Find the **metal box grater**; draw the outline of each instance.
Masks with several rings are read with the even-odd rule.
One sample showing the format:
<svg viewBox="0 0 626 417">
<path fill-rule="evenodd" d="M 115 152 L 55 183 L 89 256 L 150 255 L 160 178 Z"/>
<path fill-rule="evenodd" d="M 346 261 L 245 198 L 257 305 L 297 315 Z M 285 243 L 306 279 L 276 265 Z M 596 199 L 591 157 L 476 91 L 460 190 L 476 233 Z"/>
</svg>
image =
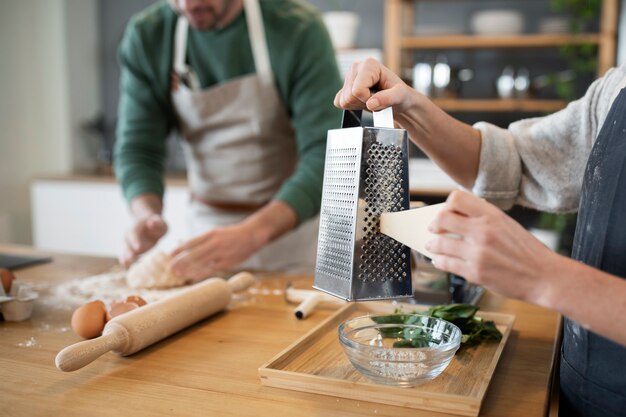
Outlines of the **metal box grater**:
<svg viewBox="0 0 626 417">
<path fill-rule="evenodd" d="M 402 129 L 371 127 L 360 127 L 360 113 L 345 111 L 341 129 L 330 130 L 328 134 L 323 186 L 314 288 L 349 301 L 388 299 L 412 296 L 410 248 L 379 232 L 379 218 L 382 213 L 409 209 L 408 158 L 408 141 L 406 131 Z"/>
</svg>

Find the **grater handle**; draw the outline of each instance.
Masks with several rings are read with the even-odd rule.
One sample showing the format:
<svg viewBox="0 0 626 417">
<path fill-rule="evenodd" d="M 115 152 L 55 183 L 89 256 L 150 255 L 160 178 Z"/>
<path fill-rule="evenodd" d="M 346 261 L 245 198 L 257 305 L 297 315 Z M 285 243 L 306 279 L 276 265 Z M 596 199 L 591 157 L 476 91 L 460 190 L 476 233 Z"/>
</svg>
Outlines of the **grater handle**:
<svg viewBox="0 0 626 417">
<path fill-rule="evenodd" d="M 373 125 L 377 128 L 394 128 L 393 113 L 391 106 L 373 113 Z M 344 110 L 342 120 L 342 128 L 361 127 L 362 123 L 361 121 L 362 117 L 362 110 Z"/>
<path fill-rule="evenodd" d="M 373 123 L 374 127 L 385 128 L 394 128 L 392 107 L 386 107 L 388 108 L 373 112 Z M 342 128 L 362 127 L 362 110 L 346 110 L 343 111 L 342 124 Z M 375 87 L 370 89 L 371 95 L 373 95 L 381 91 Z"/>
<path fill-rule="evenodd" d="M 394 124 L 392 107 L 388 107 L 378 111 L 373 112 L 373 121 L 374 127 L 379 128 L 387 128 L 394 129 Z"/>
<path fill-rule="evenodd" d="M 342 128 L 346 128 L 359 127 L 361 126 L 362 110 L 344 110 L 342 120 Z"/>
</svg>

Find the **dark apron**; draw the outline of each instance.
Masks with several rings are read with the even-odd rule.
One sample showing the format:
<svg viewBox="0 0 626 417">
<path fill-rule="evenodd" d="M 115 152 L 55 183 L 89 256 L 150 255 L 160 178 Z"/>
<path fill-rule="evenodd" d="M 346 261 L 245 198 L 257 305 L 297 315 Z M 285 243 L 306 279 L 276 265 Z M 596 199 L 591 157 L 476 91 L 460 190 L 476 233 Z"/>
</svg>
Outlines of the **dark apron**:
<svg viewBox="0 0 626 417">
<path fill-rule="evenodd" d="M 613 103 L 590 154 L 584 176 L 572 257 L 588 265 L 626 279 L 626 89 L 622 89 Z M 585 329 L 577 323 L 565 318 L 560 377 L 561 392 L 559 414 L 563 417 L 592 416 L 596 417 L 626 416 L 626 348 Z M 625 317 L 606 317 L 618 326 L 626 326 Z"/>
</svg>

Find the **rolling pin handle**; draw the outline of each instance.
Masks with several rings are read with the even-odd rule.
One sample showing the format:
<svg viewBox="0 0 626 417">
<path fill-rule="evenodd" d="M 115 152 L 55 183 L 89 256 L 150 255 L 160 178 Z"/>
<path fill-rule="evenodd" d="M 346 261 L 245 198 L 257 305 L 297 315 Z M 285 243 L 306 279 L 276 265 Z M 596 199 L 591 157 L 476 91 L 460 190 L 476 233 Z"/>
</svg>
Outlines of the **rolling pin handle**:
<svg viewBox="0 0 626 417">
<path fill-rule="evenodd" d="M 60 370 L 66 372 L 74 371 L 83 367 L 90 363 L 105 353 L 112 350 L 120 350 L 127 343 L 124 331 L 112 331 L 94 339 L 83 341 L 67 347 L 60 351 L 57 355 L 55 361 L 56 367 Z"/>
<path fill-rule="evenodd" d="M 301 304 L 297 306 L 294 312 L 295 317 L 300 320 L 305 318 L 309 316 L 313 311 L 318 304 L 322 299 L 322 294 L 320 293 L 311 295 L 304 300 Z"/>
<path fill-rule="evenodd" d="M 245 271 L 236 274 L 227 280 L 227 284 L 233 293 L 239 292 L 244 290 L 251 286 L 255 282 L 254 276 L 250 273 Z"/>
</svg>

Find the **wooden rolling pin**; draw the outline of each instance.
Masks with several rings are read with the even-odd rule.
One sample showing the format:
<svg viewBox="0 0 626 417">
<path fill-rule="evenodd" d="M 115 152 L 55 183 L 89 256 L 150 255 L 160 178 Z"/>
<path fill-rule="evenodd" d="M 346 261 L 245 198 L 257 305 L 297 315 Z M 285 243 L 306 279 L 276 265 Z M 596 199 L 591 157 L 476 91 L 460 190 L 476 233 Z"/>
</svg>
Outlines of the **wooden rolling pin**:
<svg viewBox="0 0 626 417">
<path fill-rule="evenodd" d="M 210 278 L 168 298 L 151 303 L 114 318 L 107 323 L 103 330 L 102 336 L 69 346 L 59 352 L 55 361 L 57 368 L 67 372 L 79 369 L 90 363 L 109 350 L 123 356 L 132 354 L 193 324 L 226 308 L 233 293 L 246 289 L 255 281 L 251 273 L 243 272 L 233 276 L 227 281 L 221 278 Z"/>
</svg>

